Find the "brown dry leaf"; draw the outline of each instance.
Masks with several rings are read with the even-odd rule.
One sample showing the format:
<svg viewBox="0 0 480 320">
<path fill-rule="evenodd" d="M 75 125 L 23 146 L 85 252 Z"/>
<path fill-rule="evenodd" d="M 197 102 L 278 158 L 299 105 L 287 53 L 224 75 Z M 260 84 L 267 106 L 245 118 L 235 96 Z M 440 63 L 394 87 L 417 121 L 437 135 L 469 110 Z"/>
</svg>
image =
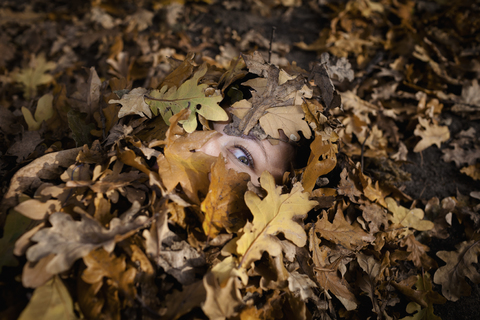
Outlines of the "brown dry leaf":
<svg viewBox="0 0 480 320">
<path fill-rule="evenodd" d="M 53 75 L 46 73 L 52 70 L 56 67 L 56 63 L 52 62 L 51 61 L 47 62 L 44 55 L 40 54 L 37 58 L 33 53 L 28 67 L 23 69 L 13 76 L 14 80 L 21 83 L 24 87 L 25 98 L 28 99 L 34 98 L 37 94 L 37 87 L 41 85 L 48 84 L 54 81 Z"/>
<path fill-rule="evenodd" d="M 465 278 L 468 277 L 472 282 L 476 284 L 480 283 L 480 276 L 475 265 L 478 261 L 478 256 L 480 253 L 480 248 L 479 241 L 470 240 L 472 241 L 465 241 L 456 246 L 458 250 L 454 251 L 441 251 L 437 252 L 437 256 L 447 263 L 447 264 L 436 270 L 433 282 L 442 286 L 442 293 L 445 298 L 452 301 L 456 301 L 462 297 L 470 295 L 471 291 L 470 285 L 466 282 Z"/>
<path fill-rule="evenodd" d="M 307 165 L 303 174 L 303 178 L 302 183 L 304 188 L 306 192 L 311 192 L 315 186 L 318 178 L 330 172 L 335 166 L 337 162 L 336 155 L 337 151 L 337 146 L 329 141 L 323 141 L 322 136 L 319 135 L 315 137 L 315 140 L 310 144 L 311 153 L 308 160 Z"/>
<path fill-rule="evenodd" d="M 17 171 L 10 181 L 10 186 L 7 192 L 2 199 L 1 208 L 2 214 L 7 209 L 17 204 L 16 196 L 31 188 L 32 190 L 37 188 L 44 182 L 41 180 L 52 180 L 57 179 L 64 171 L 64 169 L 74 163 L 78 153 L 82 148 L 75 148 L 47 154 L 31 162 L 31 163 Z"/>
<path fill-rule="evenodd" d="M 99 77 L 94 67 L 91 67 L 88 71 L 89 76 L 86 83 L 79 83 L 77 87 L 77 91 L 69 97 L 69 101 L 71 105 L 81 112 L 88 114 L 87 119 L 93 119 L 94 114 L 98 109 L 99 104 L 101 95 L 101 88 L 102 82 Z"/>
<path fill-rule="evenodd" d="M 47 202 L 42 202 L 36 199 L 31 199 L 24 201 L 15 207 L 14 210 L 15 210 L 27 217 L 34 220 L 41 220 L 45 219 L 47 215 L 56 212 L 60 211 L 62 205 L 60 201 L 56 199 L 52 199 L 45 201 Z"/>
<path fill-rule="evenodd" d="M 46 270 L 52 274 L 56 274 L 69 269 L 77 259 L 83 257 L 96 248 L 102 247 L 108 252 L 112 252 L 116 243 L 128 237 L 148 222 L 148 218 L 144 216 L 139 216 L 132 221 L 133 216 L 139 211 L 140 207 L 139 203 L 134 203 L 130 209 L 125 213 L 122 219 L 114 218 L 110 223 L 110 227 L 108 230 L 104 228 L 95 220 L 82 213 L 82 221 L 74 221 L 70 215 L 59 212 L 54 213 L 48 218 L 53 227 L 41 229 L 30 239 L 37 243 L 27 250 L 26 254 L 28 261 L 36 261 L 52 253 L 57 255 L 48 265 Z"/>
<path fill-rule="evenodd" d="M 214 135 L 219 134 L 215 131 L 197 131 L 190 134 L 185 134 L 181 128 L 177 125 L 178 120 L 188 117 L 188 112 L 182 112 L 172 117 L 172 123 L 167 133 L 167 145 L 164 150 L 165 157 L 157 159 L 160 177 L 167 190 L 170 194 L 179 183 L 188 197 L 196 204 L 200 204 L 198 192 L 207 195 L 209 183 L 208 174 L 212 164 L 217 159 L 202 152 L 194 152 L 199 148 Z"/>
<path fill-rule="evenodd" d="M 38 131 L 27 131 L 22 134 L 20 139 L 16 141 L 13 145 L 12 144 L 6 153 L 9 155 L 15 156 L 17 157 L 16 162 L 18 163 L 22 162 L 32 154 L 40 143 L 44 140 Z"/>
<path fill-rule="evenodd" d="M 442 158 L 445 162 L 449 162 L 454 161 L 457 167 L 459 167 L 463 164 L 467 164 L 471 166 L 475 164 L 478 158 L 480 160 L 480 149 L 476 148 L 472 150 L 467 150 L 460 147 L 458 143 L 454 142 L 450 144 L 454 146 L 453 150 L 448 148 L 442 149 L 443 154 Z"/>
<path fill-rule="evenodd" d="M 364 203 L 366 204 L 359 206 L 362 211 L 362 216 L 369 226 L 369 230 L 371 234 L 375 234 L 381 230 L 385 230 L 388 227 L 389 223 L 387 210 L 376 204 L 368 202 Z"/>
<path fill-rule="evenodd" d="M 251 56 L 247 55 L 242 55 L 250 72 L 260 75 L 264 75 L 267 80 L 267 84 L 264 90 L 261 90 L 261 94 L 255 91 L 252 94 L 251 102 L 252 106 L 248 113 L 244 116 L 239 125 L 238 128 L 243 134 L 248 135 L 250 131 L 257 123 L 269 108 L 276 107 L 294 106 L 295 98 L 289 98 L 291 94 L 300 90 L 304 84 L 304 80 L 300 76 L 292 80 L 289 80 L 280 85 L 279 82 L 280 69 L 265 62 L 259 53 L 255 53 Z M 297 131 L 301 131 L 305 123 L 303 120 L 295 124 L 294 135 L 298 139 Z M 270 133 L 278 137 L 278 131 L 275 130 Z"/>
<path fill-rule="evenodd" d="M 374 241 L 375 237 L 365 232 L 360 225 L 354 222 L 352 225 L 345 220 L 343 213 L 340 208 L 338 208 L 332 223 L 329 222 L 326 212 L 323 213 L 322 218 L 315 223 L 314 230 L 319 233 L 321 237 L 352 250 L 356 250 Z"/>
<path fill-rule="evenodd" d="M 402 247 L 407 245 L 407 252 L 411 252 L 407 259 L 411 260 L 417 268 L 422 268 L 427 271 L 438 266 L 434 259 L 433 259 L 426 253 L 431 250 L 429 247 L 423 244 L 416 240 L 414 234 L 409 234 L 407 237 L 403 238 L 400 244 Z"/>
<path fill-rule="evenodd" d="M 475 180 L 480 180 L 480 164 L 476 163 L 478 164 L 471 165 L 463 168 L 459 171 L 469 176 Z"/>
<path fill-rule="evenodd" d="M 202 309 L 209 319 L 214 320 L 226 319 L 237 314 L 235 309 L 243 304 L 241 294 L 238 288 L 238 283 L 235 277 L 231 277 L 223 287 L 219 285 L 213 273 L 208 273 L 203 277 L 203 282 L 206 292 L 206 300 L 202 307 Z"/>
<path fill-rule="evenodd" d="M 411 228 L 420 231 L 426 231 L 431 230 L 434 226 L 433 222 L 427 220 L 423 220 L 424 214 L 423 210 L 416 208 L 410 210 L 404 207 L 398 205 L 394 199 L 389 197 L 385 199 L 388 209 L 392 214 L 388 219 L 394 224 L 400 225 L 406 228 Z"/>
<path fill-rule="evenodd" d="M 204 286 L 203 281 L 198 281 L 187 286 L 184 286 L 182 291 L 175 290 L 172 294 L 167 295 L 164 302 L 167 307 L 162 319 L 166 319 L 175 320 L 179 318 L 190 311 L 194 308 L 200 306 L 205 301 L 206 297 L 206 291 Z"/>
<path fill-rule="evenodd" d="M 24 287 L 29 288 L 36 288 L 42 286 L 55 275 L 46 271 L 46 267 L 48 264 L 55 256 L 54 254 L 50 254 L 36 262 L 27 262 L 24 266 L 22 274 L 22 283 Z"/>
<path fill-rule="evenodd" d="M 428 120 L 424 118 L 418 117 L 419 123 L 414 131 L 414 134 L 421 137 L 423 139 L 418 142 L 413 151 L 416 152 L 420 152 L 434 144 L 436 144 L 438 148 L 441 148 L 441 143 L 447 141 L 450 137 L 450 132 L 447 126 L 439 126 L 435 124 L 430 124 Z"/>
<path fill-rule="evenodd" d="M 320 246 L 321 241 L 317 236 L 313 228 L 312 227 L 309 236 L 309 248 L 312 253 L 312 257 L 314 265 L 314 270 L 317 282 L 324 290 L 327 297 L 330 297 L 327 291 L 329 291 L 333 294 L 340 300 L 347 310 L 352 310 L 356 309 L 358 303 L 354 294 L 353 294 L 347 281 L 339 276 L 339 268 L 342 262 L 342 256 L 338 257 L 333 263 L 328 263 L 328 255 L 331 249 L 326 246 Z"/>
<path fill-rule="evenodd" d="M 109 253 L 102 248 L 97 249 L 92 251 L 82 259 L 87 267 L 83 272 L 81 276 L 82 280 L 90 284 L 94 284 L 98 282 L 102 282 L 103 277 L 108 278 L 108 285 L 116 288 L 122 292 L 129 300 L 134 299 L 136 295 L 135 283 L 133 282 L 136 274 L 136 269 L 133 267 L 128 267 L 126 264 L 125 257 L 116 257 L 113 253 Z"/>
<path fill-rule="evenodd" d="M 315 207 L 317 203 L 308 199 L 308 193 L 303 192 L 300 183 L 296 183 L 289 194 L 281 194 L 281 187 L 275 186 L 275 182 L 273 176 L 265 170 L 260 177 L 260 183 L 263 189 L 267 191 L 268 195 L 262 200 L 252 191 L 247 191 L 245 195 L 245 202 L 252 212 L 254 218 L 251 224 L 249 221 L 245 226 L 242 234 L 236 241 L 236 252 L 241 257 L 238 267 L 246 269 L 255 261 L 260 259 L 263 252 L 267 252 L 272 256 L 276 256 L 282 253 L 282 246 L 280 240 L 275 236 L 281 232 L 285 238 L 291 241 L 297 246 L 302 247 L 306 244 L 307 236 L 302 226 L 297 221 L 305 217 L 309 210 Z"/>
<path fill-rule="evenodd" d="M 338 194 L 348 196 L 351 202 L 357 203 L 357 200 L 354 198 L 363 196 L 361 191 L 357 189 L 354 182 L 351 180 L 346 168 L 344 168 L 340 174 L 341 180 L 337 188 L 337 190 Z"/>
<path fill-rule="evenodd" d="M 221 154 L 220 156 L 212 167 L 209 190 L 205 199 L 201 205 L 202 211 L 206 213 L 202 226 L 206 236 L 210 238 L 215 238 L 224 227 L 227 231 L 232 232 L 232 228 L 239 225 L 242 226 L 245 224 L 245 219 L 241 219 L 241 213 L 248 209 L 243 198 L 244 194 L 247 190 L 247 184 L 251 177 L 246 173 L 238 173 L 232 169 L 226 170 L 224 158 Z"/>
<path fill-rule="evenodd" d="M 305 274 L 301 274 L 297 271 L 294 271 L 289 274 L 288 281 L 288 287 L 290 291 L 295 295 L 299 296 L 302 301 L 306 302 L 310 299 L 317 302 L 319 301 L 319 298 L 313 290 L 312 288 L 317 288 L 317 286 L 314 281 L 313 281 Z"/>
</svg>

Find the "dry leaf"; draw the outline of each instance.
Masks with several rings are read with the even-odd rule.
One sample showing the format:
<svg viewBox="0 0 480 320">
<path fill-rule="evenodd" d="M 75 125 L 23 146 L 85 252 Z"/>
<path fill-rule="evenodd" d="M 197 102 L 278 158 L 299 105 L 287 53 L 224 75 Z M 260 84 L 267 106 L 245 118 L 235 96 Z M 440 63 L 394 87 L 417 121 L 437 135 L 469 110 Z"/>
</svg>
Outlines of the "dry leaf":
<svg viewBox="0 0 480 320">
<path fill-rule="evenodd" d="M 447 141 L 450 137 L 450 133 L 447 126 L 439 126 L 435 124 L 430 125 L 428 120 L 420 117 L 418 117 L 419 123 L 416 128 L 414 132 L 415 135 L 419 136 L 423 139 L 418 142 L 413 151 L 416 152 L 420 152 L 434 144 L 439 148 L 441 147 L 441 143 Z M 424 130 L 421 130 L 423 126 Z"/>
<path fill-rule="evenodd" d="M 95 220 L 86 215 L 82 214 L 82 221 L 74 221 L 70 215 L 59 212 L 54 213 L 48 218 L 53 227 L 41 229 L 30 239 L 37 243 L 27 250 L 26 254 L 28 261 L 37 261 L 45 256 L 52 253 L 57 255 L 48 265 L 46 270 L 52 274 L 56 274 L 69 269 L 77 259 L 83 257 L 96 248 L 102 247 L 108 252 L 112 252 L 115 246 L 115 243 L 124 239 L 147 223 L 148 218 L 144 216 L 140 216 L 132 220 L 132 216 L 141 208 L 137 202 L 122 219 L 114 218 L 110 223 L 110 227 L 108 230 L 104 228 Z"/>
<path fill-rule="evenodd" d="M 328 141 L 323 141 L 322 136 L 316 136 L 314 141 L 310 144 L 311 153 L 309 157 L 307 165 L 303 174 L 303 178 L 302 183 L 304 188 L 306 192 L 311 192 L 314 188 L 316 184 L 318 178 L 330 172 L 335 166 L 337 162 L 336 156 L 337 150 L 337 146 L 333 144 Z"/>
<path fill-rule="evenodd" d="M 236 278 L 234 277 L 229 278 L 227 282 L 223 287 L 218 284 L 215 277 L 212 273 L 208 273 L 203 277 L 203 282 L 206 292 L 206 300 L 202 307 L 202 309 L 209 319 L 214 320 L 226 319 L 236 314 L 236 308 L 243 304 L 242 298 L 238 286 Z"/>
<path fill-rule="evenodd" d="M 245 202 L 252 212 L 254 218 L 251 224 L 249 221 L 244 228 L 243 233 L 236 242 L 237 247 L 236 251 L 241 257 L 238 267 L 247 269 L 252 262 L 260 259 L 263 252 L 266 251 L 272 256 L 276 256 L 282 253 L 282 247 L 279 239 L 275 236 L 282 232 L 284 237 L 300 247 L 305 245 L 307 237 L 303 228 L 296 220 L 304 218 L 310 209 L 311 209 L 318 203 L 308 200 L 308 193 L 303 192 L 300 183 L 296 183 L 289 194 L 281 194 L 281 187 L 276 187 L 273 176 L 265 170 L 260 177 L 260 185 L 267 191 L 268 195 L 262 200 L 252 191 L 247 191 L 245 195 Z"/>
<path fill-rule="evenodd" d="M 61 277 L 56 276 L 41 287 L 37 288 L 34 292 L 27 307 L 23 311 L 18 319 L 21 320 L 36 320 L 59 319 L 72 320 L 77 319 L 75 313 L 72 299 L 67 289 L 60 278 Z"/>
<path fill-rule="evenodd" d="M 466 282 L 465 277 L 468 277 L 472 282 L 476 284 L 480 283 L 480 276 L 475 265 L 478 260 L 478 256 L 480 252 L 479 241 L 470 240 L 472 241 L 465 241 L 456 246 L 458 250 L 454 251 L 438 251 L 436 255 L 448 264 L 441 267 L 435 272 L 433 282 L 442 286 L 442 293 L 445 298 L 452 301 L 456 301 L 462 297 L 470 295 L 471 289 L 470 285 Z"/>
<path fill-rule="evenodd" d="M 393 214 L 388 218 L 392 223 L 400 225 L 407 228 L 411 228 L 420 231 L 424 231 L 431 230 L 434 226 L 433 222 L 427 220 L 423 220 L 424 214 L 423 210 L 417 208 L 410 210 L 404 207 L 397 205 L 396 201 L 392 198 L 386 198 L 385 201 L 387 204 L 388 210 Z"/>
<path fill-rule="evenodd" d="M 215 238 L 224 227 L 227 231 L 232 232 L 232 228 L 236 226 L 242 226 L 246 223 L 241 214 L 247 210 L 243 196 L 247 189 L 247 182 L 250 181 L 250 176 L 246 173 L 238 173 L 232 169 L 226 170 L 225 163 L 223 156 L 221 155 L 212 167 L 209 190 L 205 199 L 201 205 L 202 212 L 205 212 L 205 219 L 202 224 L 205 235 L 210 238 Z"/>
<path fill-rule="evenodd" d="M 22 84 L 24 88 L 25 97 L 27 100 L 33 98 L 37 95 L 37 88 L 38 86 L 51 83 L 54 79 L 52 75 L 47 73 L 56 67 L 56 63 L 52 62 L 51 61 L 47 62 L 44 55 L 40 54 L 37 58 L 32 54 L 30 62 L 28 67 L 21 70 L 21 71 L 14 75 L 14 79 Z"/>
<path fill-rule="evenodd" d="M 328 220 L 327 214 L 324 212 L 321 219 L 316 222 L 314 231 L 319 233 L 321 237 L 352 250 L 356 250 L 374 241 L 375 237 L 365 232 L 358 223 L 351 224 L 346 221 L 342 211 L 338 208 L 333 221 L 331 224 Z"/>
<path fill-rule="evenodd" d="M 145 117 L 152 118 L 152 113 L 149 106 L 144 99 L 147 92 L 147 89 L 139 87 L 141 88 L 135 88 L 130 91 L 122 96 L 121 99 L 112 99 L 107 102 L 111 104 L 116 103 L 123 105 L 118 112 L 118 118 L 121 118 L 125 116 L 130 115 L 136 114 L 142 117 L 147 116 Z"/>
<path fill-rule="evenodd" d="M 228 120 L 228 115 L 225 110 L 221 108 L 218 104 L 222 99 L 221 95 L 215 93 L 211 96 L 206 96 L 205 90 L 208 88 L 208 84 L 198 84 L 200 78 L 204 76 L 207 71 L 207 67 L 204 63 L 198 71 L 194 74 L 192 78 L 186 81 L 179 87 L 172 87 L 167 90 L 167 86 L 163 86 L 161 90 L 154 90 L 146 97 L 146 101 L 155 115 L 160 114 L 168 125 L 170 122 L 170 118 L 184 109 L 189 109 L 191 112 L 188 119 L 179 121 L 187 132 L 191 133 L 196 129 L 197 125 L 196 114 L 198 113 L 206 119 L 214 121 L 224 121 Z"/>
</svg>

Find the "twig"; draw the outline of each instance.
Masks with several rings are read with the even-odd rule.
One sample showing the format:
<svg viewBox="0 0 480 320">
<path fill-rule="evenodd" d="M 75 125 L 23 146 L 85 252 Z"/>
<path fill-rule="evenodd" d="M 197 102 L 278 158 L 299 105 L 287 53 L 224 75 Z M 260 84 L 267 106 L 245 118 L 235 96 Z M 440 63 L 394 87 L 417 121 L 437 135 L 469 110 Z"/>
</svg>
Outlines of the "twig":
<svg viewBox="0 0 480 320">
<path fill-rule="evenodd" d="M 361 146 L 361 172 L 363 175 L 364 167 L 364 150 L 365 144 L 368 138 L 369 138 L 370 132 L 367 132 L 366 136 Z"/>
<path fill-rule="evenodd" d="M 276 27 L 274 26 L 272 26 L 272 30 L 270 42 L 269 47 L 269 51 L 268 62 L 270 65 L 271 61 L 271 58 L 273 43 L 274 40 Z"/>
</svg>

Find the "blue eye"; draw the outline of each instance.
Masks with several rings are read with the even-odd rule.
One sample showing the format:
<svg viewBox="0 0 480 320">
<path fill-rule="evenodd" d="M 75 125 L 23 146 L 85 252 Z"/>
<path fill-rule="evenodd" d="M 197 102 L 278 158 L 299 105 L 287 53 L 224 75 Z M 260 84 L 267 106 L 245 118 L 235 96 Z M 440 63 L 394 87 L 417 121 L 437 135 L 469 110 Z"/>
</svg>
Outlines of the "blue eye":
<svg viewBox="0 0 480 320">
<path fill-rule="evenodd" d="M 254 167 L 254 163 L 253 158 L 248 150 L 244 147 L 240 145 L 234 145 L 234 149 L 231 150 L 232 154 L 237 158 L 237 160 L 243 164 L 252 168 Z"/>
</svg>

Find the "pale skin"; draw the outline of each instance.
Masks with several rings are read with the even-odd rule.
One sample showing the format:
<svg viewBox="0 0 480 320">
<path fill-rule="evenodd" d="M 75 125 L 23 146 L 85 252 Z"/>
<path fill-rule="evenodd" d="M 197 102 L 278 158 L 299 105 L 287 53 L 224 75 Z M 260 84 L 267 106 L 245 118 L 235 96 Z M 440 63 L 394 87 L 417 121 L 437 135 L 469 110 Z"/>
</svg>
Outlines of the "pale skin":
<svg viewBox="0 0 480 320">
<path fill-rule="evenodd" d="M 289 168 L 293 158 L 294 150 L 293 146 L 286 142 L 280 141 L 275 145 L 271 144 L 268 140 L 260 140 L 250 136 L 244 137 L 239 137 L 227 135 L 222 131 L 228 122 L 218 122 L 214 124 L 214 129 L 219 133 L 206 142 L 199 150 L 209 155 L 216 156 L 223 155 L 225 159 L 227 169 L 233 169 L 238 172 L 245 172 L 250 175 L 252 183 L 258 186 L 258 180 L 261 174 L 265 171 L 270 172 L 278 183 L 280 183 L 284 174 Z"/>
</svg>

